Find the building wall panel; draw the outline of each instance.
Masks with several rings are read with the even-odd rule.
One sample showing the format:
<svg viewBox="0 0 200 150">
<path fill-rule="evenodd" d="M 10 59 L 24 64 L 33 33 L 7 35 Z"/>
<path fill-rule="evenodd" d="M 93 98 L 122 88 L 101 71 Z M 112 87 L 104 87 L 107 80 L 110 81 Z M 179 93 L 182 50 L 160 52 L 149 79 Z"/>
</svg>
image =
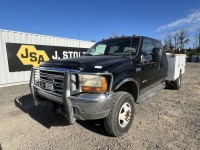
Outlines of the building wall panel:
<svg viewBox="0 0 200 150">
<path fill-rule="evenodd" d="M 8 57 L 7 54 L 6 43 L 15 43 L 33 45 L 42 45 L 53 46 L 68 47 L 83 48 L 87 48 L 91 47 L 94 43 L 94 42 L 78 40 L 65 38 L 42 35 L 27 33 L 13 31 L 5 30 L 1 30 L 0 28 L 0 67 L 1 71 L 0 76 L 0 87 L 8 85 L 16 84 L 26 82 L 28 82 L 30 78 L 30 71 L 26 71 L 10 72 L 9 71 Z"/>
</svg>

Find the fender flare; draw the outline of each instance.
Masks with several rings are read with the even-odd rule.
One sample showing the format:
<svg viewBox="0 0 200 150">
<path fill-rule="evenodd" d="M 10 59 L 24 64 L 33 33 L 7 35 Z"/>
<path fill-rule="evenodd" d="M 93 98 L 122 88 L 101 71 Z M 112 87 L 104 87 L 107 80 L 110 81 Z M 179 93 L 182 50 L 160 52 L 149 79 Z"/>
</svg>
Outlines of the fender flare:
<svg viewBox="0 0 200 150">
<path fill-rule="evenodd" d="M 137 81 L 133 78 L 127 78 L 123 80 L 119 83 L 117 85 L 114 90 L 117 90 L 119 87 L 128 82 L 134 82 L 132 83 L 136 84 L 137 90 L 137 98 L 139 95 L 139 86 Z"/>
</svg>

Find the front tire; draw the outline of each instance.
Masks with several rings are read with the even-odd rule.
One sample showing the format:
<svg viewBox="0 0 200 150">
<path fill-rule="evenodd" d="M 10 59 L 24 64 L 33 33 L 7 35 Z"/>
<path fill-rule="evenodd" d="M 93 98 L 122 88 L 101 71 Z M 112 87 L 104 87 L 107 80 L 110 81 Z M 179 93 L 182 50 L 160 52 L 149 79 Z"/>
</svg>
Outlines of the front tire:
<svg viewBox="0 0 200 150">
<path fill-rule="evenodd" d="M 134 99 L 132 95 L 126 92 L 121 91 L 116 93 L 114 97 L 113 102 L 110 113 L 109 114 L 104 120 L 104 126 L 107 132 L 113 136 L 117 137 L 120 136 L 121 136 L 126 133 L 129 129 L 131 127 L 134 116 Z"/>
</svg>

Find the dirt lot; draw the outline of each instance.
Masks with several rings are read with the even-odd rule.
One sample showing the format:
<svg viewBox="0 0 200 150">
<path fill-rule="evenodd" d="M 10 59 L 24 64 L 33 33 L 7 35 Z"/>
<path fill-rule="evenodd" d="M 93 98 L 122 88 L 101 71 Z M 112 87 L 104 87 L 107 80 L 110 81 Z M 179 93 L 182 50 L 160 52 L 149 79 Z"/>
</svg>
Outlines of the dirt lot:
<svg viewBox="0 0 200 150">
<path fill-rule="evenodd" d="M 192 149 L 200 149 L 200 63 L 188 63 L 186 69 L 186 73 L 183 77 L 182 87 L 179 91 L 173 90 L 163 90 L 158 94 L 154 96 L 148 101 L 143 104 L 136 105 L 136 112 L 133 124 L 129 132 L 122 137 L 118 138 L 111 137 L 105 132 L 101 121 L 77 121 L 74 125 L 68 126 L 64 117 L 57 114 L 53 114 L 45 111 L 42 106 L 35 107 L 29 90 L 28 85 L 22 85 L 10 87 L 0 88 L 0 149 L 6 150 L 25 149 L 76 149 L 86 150 L 95 149 L 144 149 Z"/>
</svg>

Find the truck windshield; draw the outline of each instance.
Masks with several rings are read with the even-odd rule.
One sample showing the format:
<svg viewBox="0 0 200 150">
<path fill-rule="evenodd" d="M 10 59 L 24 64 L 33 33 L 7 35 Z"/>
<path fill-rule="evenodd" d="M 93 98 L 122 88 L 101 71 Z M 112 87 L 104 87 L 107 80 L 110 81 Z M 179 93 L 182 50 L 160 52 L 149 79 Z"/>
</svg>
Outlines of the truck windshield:
<svg viewBox="0 0 200 150">
<path fill-rule="evenodd" d="M 128 37 L 126 38 L 121 38 L 111 39 L 103 41 L 101 41 L 97 43 L 93 46 L 87 51 L 86 51 L 85 55 L 97 56 L 102 55 L 131 55 L 136 55 L 139 45 L 140 38 Z"/>
</svg>

